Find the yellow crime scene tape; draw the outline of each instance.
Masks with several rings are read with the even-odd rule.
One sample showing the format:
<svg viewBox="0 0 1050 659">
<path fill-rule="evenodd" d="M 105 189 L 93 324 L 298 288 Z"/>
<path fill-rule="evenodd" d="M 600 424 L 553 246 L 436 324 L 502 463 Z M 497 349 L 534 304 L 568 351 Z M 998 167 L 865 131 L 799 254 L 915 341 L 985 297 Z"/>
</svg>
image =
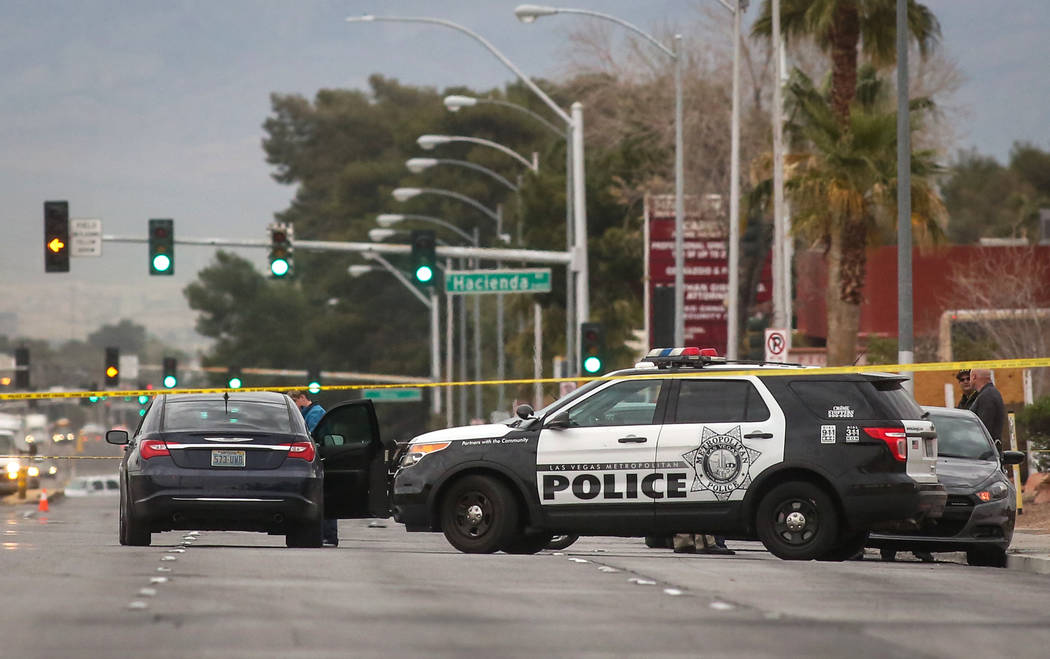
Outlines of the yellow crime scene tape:
<svg viewBox="0 0 1050 659">
<path fill-rule="evenodd" d="M 1050 367 L 1050 358 L 1015 359 L 914 363 L 908 364 L 820 367 L 804 367 L 807 374 L 838 374 L 887 372 L 898 373 L 953 371 L 969 369 L 1037 368 Z M 292 389 L 307 389 L 306 385 L 244 387 L 235 389 L 225 387 L 201 388 L 107 390 L 98 391 L 18 392 L 0 394 L 0 401 L 102 397 L 109 398 L 167 395 L 286 391 Z M 425 383 L 379 383 L 340 385 L 321 385 L 319 391 L 348 391 L 366 389 L 400 389 L 548 383 L 573 382 L 579 383 L 620 378 L 618 374 L 591 377 L 529 378 L 494 380 L 452 381 Z M 660 371 L 631 375 L 637 377 L 666 378 L 716 376 L 725 375 L 727 371 L 720 369 L 697 369 L 674 372 Z M 768 377 L 797 375 L 797 369 L 755 368 L 751 369 L 734 369 L 731 375 L 759 375 Z"/>
</svg>

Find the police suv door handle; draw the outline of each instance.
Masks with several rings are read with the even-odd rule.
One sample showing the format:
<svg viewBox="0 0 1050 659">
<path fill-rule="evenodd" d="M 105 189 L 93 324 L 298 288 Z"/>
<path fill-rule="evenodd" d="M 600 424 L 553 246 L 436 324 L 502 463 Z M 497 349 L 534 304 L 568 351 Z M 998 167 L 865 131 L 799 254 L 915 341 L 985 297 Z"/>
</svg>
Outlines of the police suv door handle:
<svg viewBox="0 0 1050 659">
<path fill-rule="evenodd" d="M 647 437 L 641 437 L 635 436 L 631 435 L 633 436 L 628 436 L 619 438 L 618 441 L 620 443 L 643 443 L 647 442 Z"/>
<path fill-rule="evenodd" d="M 771 433 L 762 431 L 756 431 L 744 435 L 743 437 L 749 439 L 771 439 L 775 436 Z"/>
</svg>

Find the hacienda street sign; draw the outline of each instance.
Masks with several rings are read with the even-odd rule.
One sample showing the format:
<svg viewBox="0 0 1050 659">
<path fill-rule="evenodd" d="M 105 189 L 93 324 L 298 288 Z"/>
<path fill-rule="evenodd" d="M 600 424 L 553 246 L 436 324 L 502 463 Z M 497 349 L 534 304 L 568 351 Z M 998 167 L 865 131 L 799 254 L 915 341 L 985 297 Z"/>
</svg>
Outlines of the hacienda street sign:
<svg viewBox="0 0 1050 659">
<path fill-rule="evenodd" d="M 480 270 L 466 271 L 445 271 L 445 291 L 450 294 L 534 293 L 545 293 L 551 291 L 551 269 L 547 268 L 527 269 Z"/>
</svg>

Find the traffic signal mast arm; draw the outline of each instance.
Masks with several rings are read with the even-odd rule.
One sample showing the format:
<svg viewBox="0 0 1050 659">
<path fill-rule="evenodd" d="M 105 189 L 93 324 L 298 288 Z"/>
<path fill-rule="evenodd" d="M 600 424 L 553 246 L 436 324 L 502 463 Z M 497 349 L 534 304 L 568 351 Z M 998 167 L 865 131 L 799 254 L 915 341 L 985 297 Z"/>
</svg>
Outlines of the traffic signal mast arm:
<svg viewBox="0 0 1050 659">
<path fill-rule="evenodd" d="M 439 245 L 435 248 L 437 256 L 451 258 L 473 258 L 546 264 L 570 264 L 573 259 L 572 253 L 565 251 L 552 251 Z M 346 252 L 382 254 L 411 254 L 411 245 L 401 244 L 304 240 L 293 240 L 294 249 L 313 251 Z M 176 244 L 228 247 L 271 248 L 271 242 L 266 240 L 215 238 L 180 238 L 175 241 Z M 148 242 L 144 238 L 127 236 L 103 235 L 103 242 L 136 243 Z"/>
</svg>

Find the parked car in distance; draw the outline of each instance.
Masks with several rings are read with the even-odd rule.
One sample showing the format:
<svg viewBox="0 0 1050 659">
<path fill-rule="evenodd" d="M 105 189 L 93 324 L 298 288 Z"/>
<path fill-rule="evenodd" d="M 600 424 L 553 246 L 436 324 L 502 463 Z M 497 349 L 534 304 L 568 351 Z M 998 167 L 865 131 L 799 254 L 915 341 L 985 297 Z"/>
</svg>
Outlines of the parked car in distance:
<svg viewBox="0 0 1050 659">
<path fill-rule="evenodd" d="M 64 488 L 65 497 L 81 497 L 105 495 L 119 495 L 119 481 L 116 475 L 105 476 L 97 475 L 93 476 L 75 476 Z"/>
<path fill-rule="evenodd" d="M 1014 451 L 1001 451 L 977 416 L 971 411 L 940 407 L 923 407 L 936 427 L 938 442 L 938 476 L 949 496 L 941 519 L 927 519 L 916 530 L 895 532 L 891 534 L 871 533 L 866 546 L 881 549 L 883 560 L 894 560 L 898 551 L 941 552 L 965 551 L 969 565 L 1004 567 L 1016 520 L 1016 490 L 1005 472 L 1005 466 L 1023 463 L 1025 453 Z"/>
</svg>

